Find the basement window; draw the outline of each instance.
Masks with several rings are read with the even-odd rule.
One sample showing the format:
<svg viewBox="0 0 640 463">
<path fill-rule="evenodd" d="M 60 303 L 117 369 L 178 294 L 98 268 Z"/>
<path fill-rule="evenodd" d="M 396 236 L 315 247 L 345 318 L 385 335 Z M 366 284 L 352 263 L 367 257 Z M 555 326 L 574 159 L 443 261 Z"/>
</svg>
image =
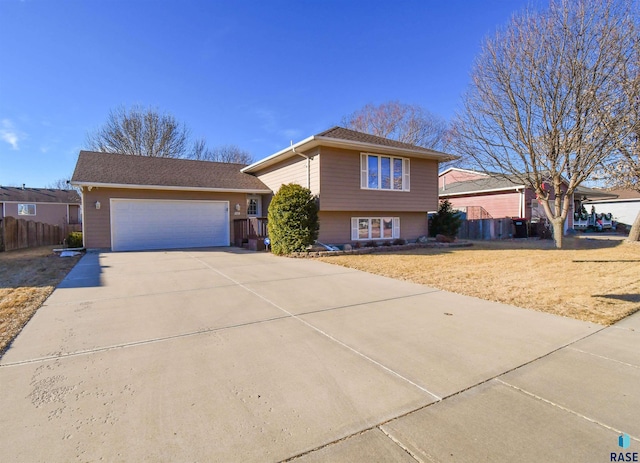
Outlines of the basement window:
<svg viewBox="0 0 640 463">
<path fill-rule="evenodd" d="M 351 220 L 351 240 L 391 239 L 400 238 L 400 221 L 399 217 L 353 217 Z"/>
</svg>

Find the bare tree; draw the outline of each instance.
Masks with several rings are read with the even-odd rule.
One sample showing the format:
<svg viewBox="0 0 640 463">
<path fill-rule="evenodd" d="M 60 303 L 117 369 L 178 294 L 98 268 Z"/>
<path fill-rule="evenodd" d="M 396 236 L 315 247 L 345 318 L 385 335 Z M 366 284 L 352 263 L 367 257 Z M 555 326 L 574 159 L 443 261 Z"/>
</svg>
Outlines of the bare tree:
<svg viewBox="0 0 640 463">
<path fill-rule="evenodd" d="M 446 121 L 418 105 L 403 104 L 397 101 L 391 101 L 377 105 L 369 104 L 342 119 L 342 125 L 353 130 L 396 140 L 414 145 L 432 149 L 443 149 L 445 144 L 448 126 Z"/>
<path fill-rule="evenodd" d="M 600 178 L 605 180 L 609 186 L 640 191 L 640 40 L 636 40 L 631 58 L 626 63 L 621 80 L 621 85 L 628 105 L 627 120 L 627 136 L 621 139 L 616 153 L 604 162 L 600 174 Z M 628 239 L 630 241 L 640 241 L 640 212 L 633 223 Z"/>
<path fill-rule="evenodd" d="M 121 106 L 110 112 L 106 122 L 101 128 L 87 136 L 86 147 L 94 151 L 146 156 L 178 158 L 184 157 L 187 152 L 189 133 L 188 129 L 171 115 L 159 113 L 156 109 L 134 105 L 129 109 Z"/>
<path fill-rule="evenodd" d="M 45 187 L 50 189 L 73 190 L 80 192 L 79 188 L 71 185 L 70 182 L 72 175 L 68 175 L 70 176 L 58 179 L 50 183 Z"/>
<path fill-rule="evenodd" d="M 207 148 L 205 139 L 197 139 L 194 144 L 191 152 L 188 156 L 190 159 L 228 163 L 235 163 L 247 165 L 253 163 L 253 158 L 251 154 L 235 145 L 224 145 L 212 148 Z"/>
<path fill-rule="evenodd" d="M 619 78 L 631 54 L 636 35 L 634 31 L 632 4 L 625 0 L 552 0 L 548 10 L 541 12 L 527 11 L 513 17 L 506 27 L 485 42 L 472 70 L 472 83 L 463 100 L 463 108 L 455 122 L 454 137 L 459 153 L 472 156 L 477 165 L 485 171 L 510 175 L 534 190 L 553 226 L 556 247 L 562 247 L 563 227 L 571 206 L 572 195 L 577 186 L 590 177 L 599 164 L 612 155 L 628 132 L 627 119 L 628 109 Z"/>
</svg>

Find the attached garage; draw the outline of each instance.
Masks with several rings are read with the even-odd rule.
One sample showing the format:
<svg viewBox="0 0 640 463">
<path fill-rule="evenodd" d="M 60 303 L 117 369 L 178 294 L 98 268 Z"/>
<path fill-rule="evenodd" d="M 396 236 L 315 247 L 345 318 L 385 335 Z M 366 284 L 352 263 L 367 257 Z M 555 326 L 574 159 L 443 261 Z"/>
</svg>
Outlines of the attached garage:
<svg viewBox="0 0 640 463">
<path fill-rule="evenodd" d="M 71 183 L 82 190 L 83 238 L 84 245 L 87 249 L 122 251 L 194 248 L 228 246 L 234 241 L 237 225 L 256 215 L 259 208 L 248 208 L 257 199 L 268 199 L 272 193 L 264 183 L 254 176 L 240 171 L 242 164 L 238 164 L 81 151 Z"/>
<path fill-rule="evenodd" d="M 219 246 L 228 246 L 230 241 L 229 232 L 229 203 L 221 201 L 144 200 L 139 199 L 111 199 L 111 232 L 112 250 L 119 251 L 189 248 Z"/>
</svg>

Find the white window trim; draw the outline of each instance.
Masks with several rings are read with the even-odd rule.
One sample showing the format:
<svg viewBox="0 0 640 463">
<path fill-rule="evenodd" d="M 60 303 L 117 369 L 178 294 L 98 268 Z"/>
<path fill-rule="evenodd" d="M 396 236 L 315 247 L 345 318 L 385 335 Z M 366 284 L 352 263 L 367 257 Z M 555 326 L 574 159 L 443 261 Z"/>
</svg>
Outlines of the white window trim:
<svg viewBox="0 0 640 463">
<path fill-rule="evenodd" d="M 18 215 L 21 216 L 36 216 L 37 214 L 37 208 L 35 203 L 18 203 Z M 30 213 L 24 214 L 20 214 L 20 205 L 33 206 L 33 214 L 28 214 Z"/>
<path fill-rule="evenodd" d="M 378 217 L 351 217 L 351 240 L 354 241 L 387 240 L 400 238 L 400 217 L 384 216 Z M 372 219 L 379 219 L 381 222 L 381 228 L 384 219 L 392 219 L 392 236 L 389 238 L 380 237 L 372 238 L 371 233 L 372 228 L 371 223 Z M 369 231 L 367 238 L 359 238 L 359 220 L 369 220 L 369 225 L 368 229 Z"/>
<path fill-rule="evenodd" d="M 406 192 L 410 191 L 410 159 L 402 157 L 387 155 L 372 153 L 361 153 L 361 189 L 376 191 L 381 191 Z M 391 179 L 391 184 L 393 187 L 393 168 L 394 160 L 398 159 L 402 161 L 402 189 L 396 189 L 392 188 L 386 189 L 382 189 L 382 183 L 381 166 L 383 157 L 390 159 Z M 378 159 L 378 188 L 370 188 L 368 180 L 369 180 L 368 160 L 369 156 L 376 156 Z"/>
</svg>

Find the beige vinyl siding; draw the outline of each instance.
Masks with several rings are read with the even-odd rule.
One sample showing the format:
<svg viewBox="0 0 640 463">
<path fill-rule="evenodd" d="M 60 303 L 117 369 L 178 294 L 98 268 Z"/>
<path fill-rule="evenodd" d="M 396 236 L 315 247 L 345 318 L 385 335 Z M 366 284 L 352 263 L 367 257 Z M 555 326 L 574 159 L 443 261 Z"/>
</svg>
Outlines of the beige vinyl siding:
<svg viewBox="0 0 640 463">
<path fill-rule="evenodd" d="M 40 222 L 55 225 L 62 227 L 68 223 L 67 210 L 67 203 L 56 203 L 30 202 L 26 201 L 24 202 L 5 202 L 5 212 L 6 216 L 10 216 L 19 219 L 23 219 L 29 221 Z M 36 204 L 36 215 L 18 215 L 18 204 Z"/>
<path fill-rule="evenodd" d="M 427 214 L 423 212 L 405 212 L 383 211 L 361 211 L 355 212 L 347 211 L 335 212 L 321 211 L 319 214 L 320 228 L 318 241 L 327 244 L 342 244 L 355 242 L 351 239 L 351 217 L 400 217 L 400 237 L 404 239 L 413 240 L 428 233 L 427 226 L 428 228 Z M 376 239 L 376 241 L 382 241 L 382 239 Z"/>
<path fill-rule="evenodd" d="M 83 205 L 83 229 L 86 248 L 111 248 L 110 198 L 142 199 L 196 200 L 213 200 L 229 202 L 230 226 L 230 241 L 233 242 L 233 219 L 246 218 L 247 195 L 242 193 L 193 192 L 187 191 L 153 190 L 95 188 L 88 192 L 85 186 L 83 193 L 84 198 Z M 240 215 L 235 215 L 235 204 L 240 204 Z M 96 210 L 95 204 L 99 200 L 101 208 Z M 188 217 L 185 217 L 185 226 L 188 226 Z"/>
<path fill-rule="evenodd" d="M 424 212 L 437 209 L 438 197 L 438 165 L 436 161 L 409 157 L 410 161 L 410 191 L 378 190 L 360 189 L 360 178 L 361 171 L 359 151 L 353 151 L 322 147 L 320 154 L 320 211 L 356 211 L 387 210 L 411 212 Z"/>
<path fill-rule="evenodd" d="M 299 155 L 295 155 L 263 170 L 257 173 L 256 176 L 275 193 L 276 193 L 282 184 L 295 183 L 307 188 L 310 179 L 310 185 L 309 187 L 313 195 L 318 195 L 320 191 L 319 176 L 319 167 L 320 161 L 317 149 L 305 154 L 310 156 L 309 165 L 309 176 L 307 173 L 307 159 Z"/>
</svg>

